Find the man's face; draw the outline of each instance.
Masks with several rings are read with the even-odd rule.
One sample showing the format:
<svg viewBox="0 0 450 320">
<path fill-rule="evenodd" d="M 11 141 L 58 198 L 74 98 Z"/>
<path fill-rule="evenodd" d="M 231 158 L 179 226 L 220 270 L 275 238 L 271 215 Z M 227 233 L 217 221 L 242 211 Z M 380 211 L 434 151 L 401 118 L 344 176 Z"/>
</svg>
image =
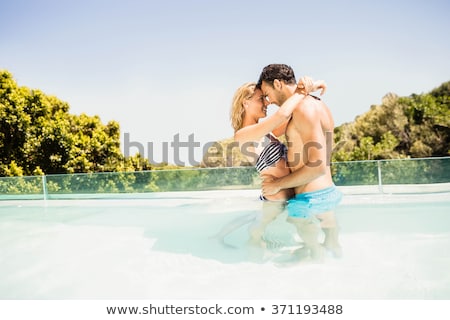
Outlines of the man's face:
<svg viewBox="0 0 450 320">
<path fill-rule="evenodd" d="M 263 81 L 261 85 L 261 89 L 263 93 L 263 95 L 267 104 L 274 104 L 280 107 L 285 100 L 286 99 L 284 99 L 281 91 L 277 90 L 271 85 L 267 82 Z"/>
</svg>

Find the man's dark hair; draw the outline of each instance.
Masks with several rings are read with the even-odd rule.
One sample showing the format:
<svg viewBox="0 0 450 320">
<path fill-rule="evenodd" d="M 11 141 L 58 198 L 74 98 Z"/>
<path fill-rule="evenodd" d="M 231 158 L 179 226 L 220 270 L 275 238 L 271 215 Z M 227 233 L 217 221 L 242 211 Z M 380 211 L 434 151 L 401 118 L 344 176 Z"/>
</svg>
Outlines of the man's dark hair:
<svg viewBox="0 0 450 320">
<path fill-rule="evenodd" d="M 274 79 L 282 80 L 289 84 L 296 84 L 296 81 L 293 69 L 289 66 L 284 64 L 271 64 L 264 67 L 262 72 L 257 83 L 257 88 L 261 88 L 262 82 L 266 82 L 273 86 Z"/>
</svg>

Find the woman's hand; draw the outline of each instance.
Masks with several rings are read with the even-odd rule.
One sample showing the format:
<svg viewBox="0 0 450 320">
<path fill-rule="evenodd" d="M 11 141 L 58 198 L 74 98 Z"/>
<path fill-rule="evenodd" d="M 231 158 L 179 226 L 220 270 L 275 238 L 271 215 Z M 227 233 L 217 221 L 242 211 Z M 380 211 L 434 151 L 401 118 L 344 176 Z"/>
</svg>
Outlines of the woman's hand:
<svg viewBox="0 0 450 320">
<path fill-rule="evenodd" d="M 327 88 L 327 86 L 324 80 L 319 80 L 313 81 L 313 79 L 309 77 L 305 76 L 299 80 L 297 87 L 297 90 L 302 94 L 306 95 L 312 92 L 316 91 L 321 90 L 320 95 L 324 94 Z"/>
</svg>

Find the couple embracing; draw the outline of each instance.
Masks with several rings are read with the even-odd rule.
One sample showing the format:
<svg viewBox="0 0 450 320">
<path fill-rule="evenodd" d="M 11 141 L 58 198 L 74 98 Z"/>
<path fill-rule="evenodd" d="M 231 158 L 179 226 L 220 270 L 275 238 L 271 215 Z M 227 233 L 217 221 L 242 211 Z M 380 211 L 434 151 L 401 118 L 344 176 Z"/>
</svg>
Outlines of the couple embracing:
<svg viewBox="0 0 450 320">
<path fill-rule="evenodd" d="M 333 184 L 330 167 L 334 122 L 331 112 L 321 99 L 309 94 L 320 89 L 322 95 L 326 88 L 324 81 L 314 81 L 306 76 L 297 83 L 293 69 L 289 66 L 282 64 L 271 64 L 264 68 L 257 83 L 246 83 L 237 90 L 234 96 L 231 113 L 231 120 L 235 133 L 234 139 L 242 146 L 249 146 L 256 156 L 253 162 L 262 179 L 262 192 L 260 198 L 263 202 L 263 212 L 260 218 L 250 226 L 250 243 L 257 245 L 263 244 L 264 228 L 286 207 L 288 216 L 287 221 L 293 224 L 303 241 L 303 247 L 296 251 L 302 257 L 309 257 L 315 260 L 321 260 L 326 250 L 330 251 L 334 256 L 341 256 L 341 250 L 338 239 L 338 228 L 334 210 L 343 196 Z M 266 119 L 268 104 L 274 104 L 279 106 L 278 110 Z M 284 134 L 287 141 L 287 146 L 278 139 Z M 321 229 L 324 235 L 324 241 L 319 241 Z"/>
</svg>

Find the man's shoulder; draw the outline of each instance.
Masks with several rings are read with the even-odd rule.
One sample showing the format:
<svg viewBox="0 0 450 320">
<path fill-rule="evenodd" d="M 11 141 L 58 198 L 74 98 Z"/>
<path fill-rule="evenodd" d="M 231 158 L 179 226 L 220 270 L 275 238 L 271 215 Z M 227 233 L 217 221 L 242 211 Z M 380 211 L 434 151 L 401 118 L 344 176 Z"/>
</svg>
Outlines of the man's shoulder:
<svg viewBox="0 0 450 320">
<path fill-rule="evenodd" d="M 320 99 L 318 100 L 311 96 L 307 96 L 299 102 L 295 109 L 294 108 L 293 116 L 302 117 L 311 117 L 318 116 L 320 109 L 323 105 L 323 103 Z"/>
<path fill-rule="evenodd" d="M 322 112 L 324 105 L 322 101 L 314 99 L 313 97 L 307 97 L 301 101 L 295 109 L 292 115 L 291 122 L 298 130 L 302 131 L 307 130 L 311 130 L 312 127 L 320 126 L 321 122 Z"/>
</svg>

